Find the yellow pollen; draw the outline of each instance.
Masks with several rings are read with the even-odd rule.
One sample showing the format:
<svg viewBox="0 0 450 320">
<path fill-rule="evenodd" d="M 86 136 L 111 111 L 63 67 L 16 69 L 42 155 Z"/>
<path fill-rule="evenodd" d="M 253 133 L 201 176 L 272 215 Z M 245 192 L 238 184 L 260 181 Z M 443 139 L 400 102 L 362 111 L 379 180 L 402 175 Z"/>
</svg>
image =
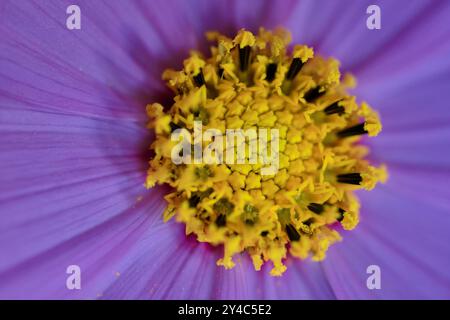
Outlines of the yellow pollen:
<svg viewBox="0 0 450 320">
<path fill-rule="evenodd" d="M 284 30 L 269 31 L 261 29 L 257 35 L 242 29 L 233 40 L 217 32 L 207 32 L 207 39 L 218 43 L 211 48 L 211 57 L 204 57 L 200 52 L 192 52 L 181 71 L 165 70 L 163 78 L 175 94 L 173 105 L 165 109 L 158 103 L 148 105 L 149 126 L 156 134 L 151 147 L 154 151 L 146 181 L 147 189 L 159 184 L 169 184 L 174 190 L 164 197 L 168 204 L 163 216 L 164 221 L 174 218 L 186 225 L 186 234 L 195 234 L 198 241 L 223 246 L 224 256 L 216 264 L 231 269 L 235 264 L 234 256 L 246 251 L 258 271 L 266 261 L 272 263 L 271 275 L 280 276 L 286 269 L 285 262 L 289 255 L 303 259 L 310 257 L 316 262 L 324 259 L 329 246 L 340 240 L 339 229 L 351 230 L 358 224 L 360 204 L 353 191 L 360 189 L 370 190 L 387 179 L 386 167 L 372 167 L 365 158 L 369 151 L 367 147 L 358 143 L 362 135 L 375 136 L 382 130 L 378 114 L 365 102 L 358 104 L 355 98 L 347 93 L 347 89 L 355 86 L 355 79 L 347 74 L 341 79 L 338 61 L 314 55 L 313 49 L 304 45 L 296 45 L 289 51 L 290 34 Z M 172 160 L 173 151 L 178 142 L 170 138 L 175 129 L 183 129 L 194 136 L 194 125 L 200 121 L 204 132 L 209 129 L 224 132 L 228 129 L 277 129 L 279 133 L 278 170 L 270 176 L 262 174 L 262 164 L 258 162 L 229 164 L 216 162 L 175 164 Z M 231 153 L 237 156 L 239 147 L 249 155 L 250 141 L 246 140 L 241 145 L 233 146 Z M 204 137 L 200 145 L 205 151 L 212 142 Z"/>
</svg>

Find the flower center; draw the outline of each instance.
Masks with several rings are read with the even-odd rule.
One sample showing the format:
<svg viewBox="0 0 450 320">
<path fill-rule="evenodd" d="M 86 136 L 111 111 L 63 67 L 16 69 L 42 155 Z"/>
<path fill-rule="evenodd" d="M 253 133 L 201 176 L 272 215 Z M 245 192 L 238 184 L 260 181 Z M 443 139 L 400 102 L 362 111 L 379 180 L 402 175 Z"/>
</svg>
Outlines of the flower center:
<svg viewBox="0 0 450 320">
<path fill-rule="evenodd" d="M 287 49 L 291 35 L 284 30 L 268 31 L 261 29 L 257 36 L 245 30 L 240 30 L 233 40 L 215 32 L 207 33 L 207 38 L 218 43 L 211 48 L 211 57 L 206 58 L 196 51 L 185 62 L 182 71 L 166 70 L 162 76 L 175 93 L 174 104 L 166 110 L 159 103 L 148 105 L 149 126 L 157 133 L 151 149 L 156 153 L 151 160 L 146 182 L 147 189 L 157 184 L 169 184 L 175 190 L 164 198 L 169 202 L 163 216 L 165 221 L 175 216 L 178 221 L 185 223 L 187 234 L 194 233 L 199 241 L 224 246 L 224 256 L 216 263 L 227 268 L 234 267 L 233 255 L 246 251 L 250 256 L 257 271 L 267 260 L 273 263 L 271 274 L 277 276 L 287 270 L 284 261 L 288 255 L 304 259 L 310 256 L 316 261 L 323 260 L 329 246 L 340 239 L 339 224 L 346 230 L 353 229 L 359 223 L 359 203 L 353 192 L 362 188 L 370 190 L 380 181 L 384 182 L 387 176 L 384 166 L 377 168 L 370 165 L 364 158 L 368 152 L 367 147 L 357 143 L 363 135 L 376 136 L 382 128 L 378 116 L 366 103 L 357 104 L 355 98 L 345 91 L 355 85 L 353 76 L 345 75 L 340 82 L 339 61 L 315 56 L 312 49 L 303 45 L 295 45 L 290 55 Z M 277 160 L 277 170 L 265 175 L 261 161 L 246 161 L 238 163 L 222 162 L 221 149 L 230 151 L 229 140 L 219 142 L 217 136 L 196 140 L 195 124 L 200 122 L 204 131 L 209 129 L 224 132 L 228 130 L 278 130 L 277 141 L 267 139 L 272 146 L 276 142 L 278 149 L 271 149 Z M 172 134 L 181 131 L 195 136 L 187 140 L 189 148 L 177 149 L 176 154 L 186 157 L 190 150 L 199 146 L 206 151 L 215 143 L 211 157 L 189 162 L 173 163 L 174 149 L 180 143 Z M 231 144 L 231 153 L 236 155 L 245 150 L 244 160 L 248 160 L 252 139 L 246 139 L 239 144 Z"/>
</svg>

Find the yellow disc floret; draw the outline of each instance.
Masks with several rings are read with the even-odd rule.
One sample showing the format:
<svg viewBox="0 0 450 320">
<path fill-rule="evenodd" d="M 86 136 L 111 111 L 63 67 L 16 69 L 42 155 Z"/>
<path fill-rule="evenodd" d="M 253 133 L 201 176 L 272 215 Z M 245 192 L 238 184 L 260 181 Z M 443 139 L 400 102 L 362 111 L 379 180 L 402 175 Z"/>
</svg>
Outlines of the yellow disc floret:
<svg viewBox="0 0 450 320">
<path fill-rule="evenodd" d="M 297 44 L 289 53 L 290 34 L 284 30 L 269 31 L 261 29 L 258 35 L 242 29 L 233 40 L 216 32 L 209 32 L 206 37 L 218 45 L 211 47 L 211 57 L 207 58 L 195 51 L 185 62 L 182 71 L 166 70 L 162 76 L 175 93 L 173 105 L 165 109 L 158 103 L 148 105 L 149 126 L 156 134 L 151 147 L 154 151 L 145 186 L 150 188 L 157 184 L 169 184 L 174 191 L 165 196 L 168 206 L 164 213 L 164 222 L 174 217 L 186 225 L 186 234 L 196 234 L 198 241 L 224 246 L 224 256 L 216 263 L 229 269 L 235 265 L 234 255 L 247 251 L 257 271 L 268 260 L 273 264 L 271 275 L 280 276 L 286 269 L 284 262 L 288 254 L 303 259 L 309 256 L 316 261 L 323 260 L 328 247 L 340 239 L 339 225 L 346 230 L 354 229 L 359 221 L 359 202 L 353 192 L 358 189 L 370 190 L 387 178 L 386 167 L 372 167 L 365 158 L 369 148 L 358 143 L 362 135 L 375 136 L 382 130 L 378 114 L 365 103 L 358 104 L 355 98 L 347 93 L 347 89 L 355 85 L 354 77 L 346 74 L 342 81 L 338 61 L 315 56 L 312 48 Z M 277 150 L 270 153 L 277 158 L 276 171 L 264 172 L 265 162 L 249 160 L 251 152 L 263 152 L 261 144 L 252 144 L 252 139 L 260 141 L 262 137 L 250 136 L 239 143 L 229 145 L 229 140 L 218 139 L 216 134 L 239 129 L 260 133 L 262 128 L 278 134 L 265 136 L 268 143 L 267 150 L 278 141 Z M 173 160 L 174 154 L 186 159 L 191 156 L 194 160 L 178 163 Z M 176 149 L 182 137 L 189 148 Z M 234 163 L 222 161 L 225 156 L 237 159 Z M 202 132 L 197 131 L 199 124 Z"/>
</svg>

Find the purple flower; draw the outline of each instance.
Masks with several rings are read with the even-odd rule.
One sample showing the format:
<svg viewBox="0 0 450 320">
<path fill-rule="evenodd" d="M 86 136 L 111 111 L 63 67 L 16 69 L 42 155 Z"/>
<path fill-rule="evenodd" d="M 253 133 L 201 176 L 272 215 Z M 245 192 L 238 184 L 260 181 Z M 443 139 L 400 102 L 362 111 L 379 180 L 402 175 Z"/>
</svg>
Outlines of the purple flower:
<svg viewBox="0 0 450 320">
<path fill-rule="evenodd" d="M 332 1 L 200 1 L 76 1 L 81 10 L 81 30 L 68 30 L 66 25 L 68 1 L 4 1 L 0 5 L 0 298 L 186 299 L 241 298 L 327 299 L 372 298 L 450 298 L 450 197 L 448 183 L 450 176 L 450 113 L 448 105 L 450 98 L 450 3 L 446 1 Z M 293 43 L 304 43 L 313 47 L 320 55 L 338 57 L 344 70 L 353 73 L 359 81 L 355 96 L 368 101 L 382 115 L 383 131 L 379 137 L 367 141 L 371 149 L 371 162 L 388 164 L 390 178 L 388 182 L 369 193 L 359 193 L 362 205 L 361 222 L 356 230 L 343 234 L 343 242 L 331 247 L 325 260 L 319 263 L 287 259 L 288 269 L 282 277 L 270 277 L 267 266 L 257 273 L 245 255 L 232 271 L 217 267 L 215 261 L 222 256 L 221 249 L 202 244 L 184 234 L 184 226 L 173 221 L 163 223 L 161 214 L 165 206 L 166 187 L 144 188 L 151 133 L 146 128 L 146 103 L 170 101 L 171 95 L 161 79 L 161 72 L 168 67 L 179 68 L 190 49 L 207 50 L 204 31 L 215 30 L 231 35 L 243 27 L 255 31 L 261 26 L 270 29 L 282 25 L 293 33 Z M 368 31 L 366 8 L 371 4 L 379 4 L 382 14 L 382 29 Z M 375 264 L 381 268 L 381 290 L 368 290 L 366 268 Z M 77 264 L 81 270 L 81 290 L 68 290 L 66 268 Z"/>
</svg>

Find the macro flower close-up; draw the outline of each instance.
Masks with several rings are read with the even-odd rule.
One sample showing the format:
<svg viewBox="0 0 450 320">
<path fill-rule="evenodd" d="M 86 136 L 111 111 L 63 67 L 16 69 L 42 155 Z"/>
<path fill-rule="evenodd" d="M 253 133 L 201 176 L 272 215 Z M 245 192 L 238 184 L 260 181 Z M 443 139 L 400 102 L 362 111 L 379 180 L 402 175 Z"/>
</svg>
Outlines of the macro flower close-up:
<svg viewBox="0 0 450 320">
<path fill-rule="evenodd" d="M 0 299 L 199 299 L 206 300 L 251 299 L 255 300 L 342 299 L 450 299 L 450 30 L 450 2 L 446 0 L 389 1 L 325 0 L 248 1 L 202 0 L 112 1 L 0 0 Z"/>
</svg>

